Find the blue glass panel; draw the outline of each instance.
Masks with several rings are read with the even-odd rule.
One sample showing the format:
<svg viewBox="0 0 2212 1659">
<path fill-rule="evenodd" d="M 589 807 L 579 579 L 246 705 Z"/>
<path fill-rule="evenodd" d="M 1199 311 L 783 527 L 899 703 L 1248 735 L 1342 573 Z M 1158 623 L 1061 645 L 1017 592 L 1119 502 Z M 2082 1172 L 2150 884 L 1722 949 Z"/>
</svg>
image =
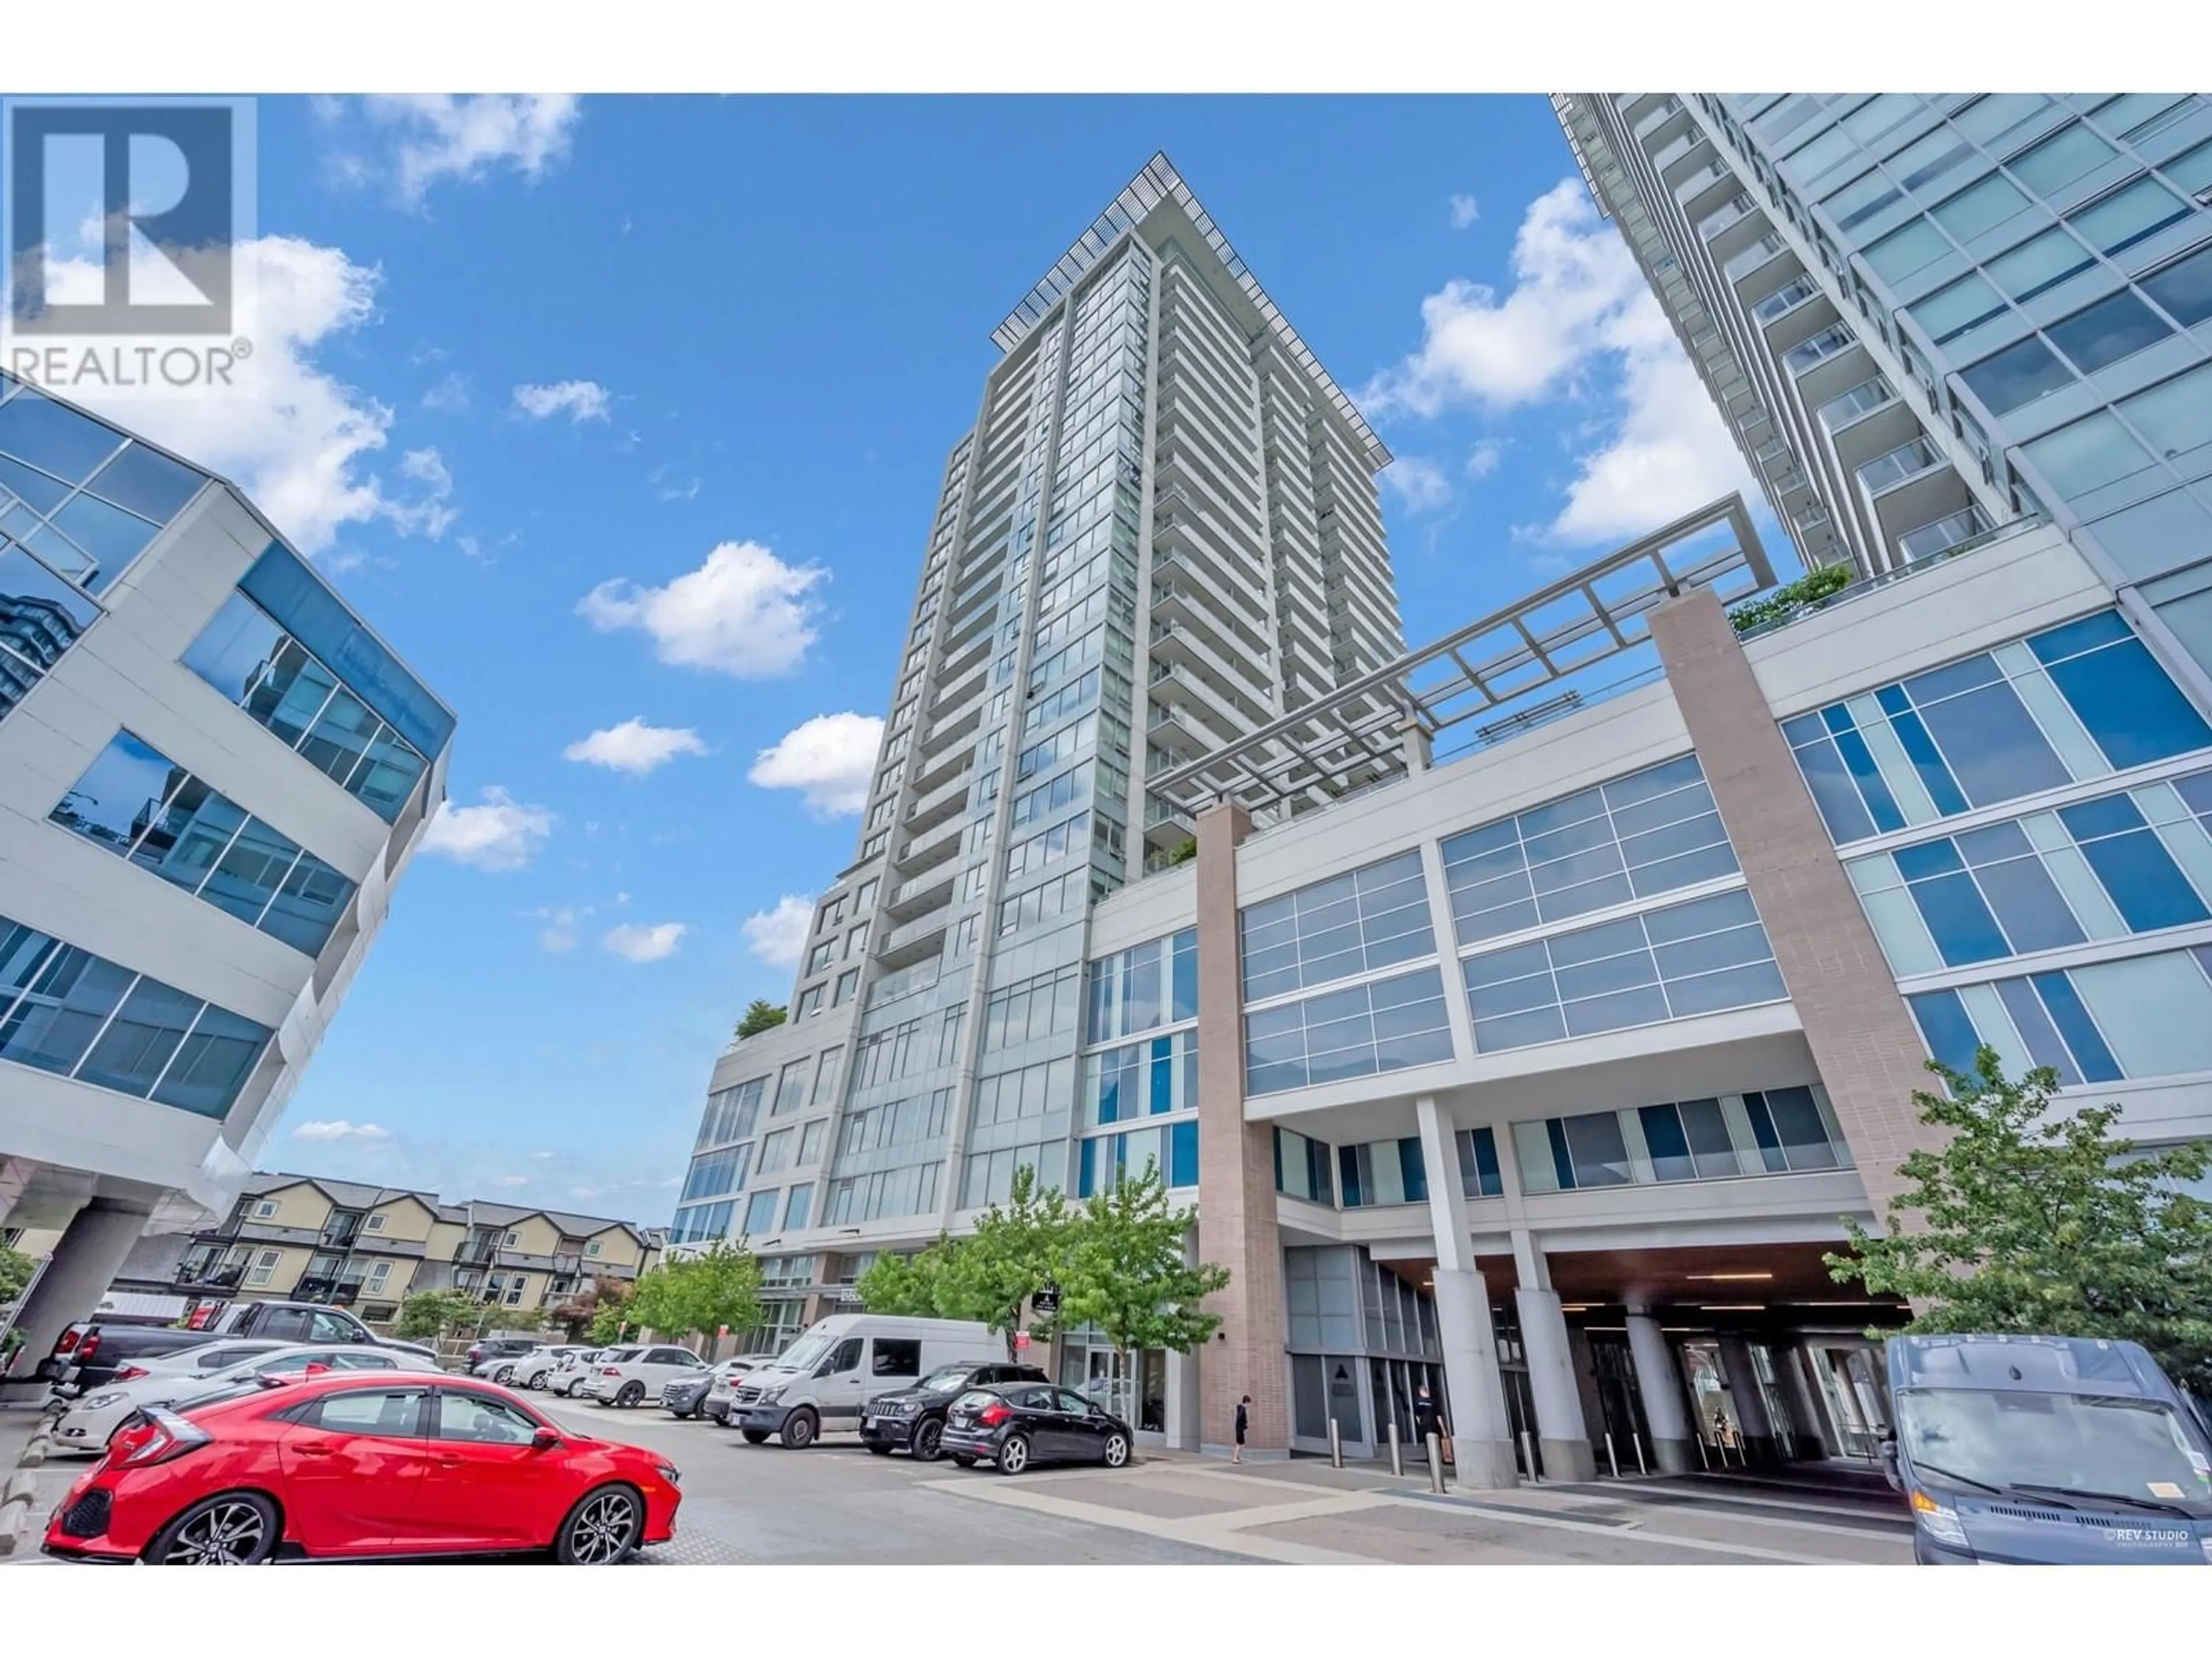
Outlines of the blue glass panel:
<svg viewBox="0 0 2212 1659">
<path fill-rule="evenodd" d="M 2122 793 L 2059 808 L 2062 823 L 2077 842 L 2106 836 L 2121 834 L 2144 827 L 2146 822 L 2130 797 Z"/>
<path fill-rule="evenodd" d="M 139 442 L 134 442 L 94 477 L 88 487 L 104 498 L 161 525 L 167 523 L 206 483 L 204 476 Z"/>
<path fill-rule="evenodd" d="M 1831 836 L 1839 846 L 1875 834 L 1874 824 L 1832 742 L 1824 737 L 1796 750 L 1802 771 Z"/>
<path fill-rule="evenodd" d="M 282 638 L 282 630 L 270 617 L 242 594 L 233 593 L 183 654 L 182 663 L 232 702 L 242 703 L 249 684 L 270 659 Z"/>
<path fill-rule="evenodd" d="M 2064 974 L 2056 972 L 2033 975 L 2033 983 L 2049 1014 L 2072 1053 L 2084 1081 L 2094 1083 L 2119 1080 L 2124 1073 L 2104 1042 L 2075 988 Z"/>
<path fill-rule="evenodd" d="M 1996 988 L 2037 1066 L 2051 1068 L 2058 1076 L 2062 1085 L 2079 1084 L 2082 1079 L 2039 998 L 2025 978 L 1998 981 Z"/>
<path fill-rule="evenodd" d="M 1811 714 L 1781 721 L 1781 730 L 1793 748 L 1802 747 L 1816 741 L 1826 735 L 1827 727 L 1819 714 Z"/>
<path fill-rule="evenodd" d="M 1410 1202 L 1425 1202 L 1427 1198 L 1425 1168 L 1421 1143 L 1418 1137 L 1401 1138 L 1397 1143 L 1401 1174 L 1401 1182 L 1406 1200 Z"/>
<path fill-rule="evenodd" d="M 1913 995 L 1908 1002 L 1932 1057 L 1955 1071 L 1972 1074 L 1979 1039 L 1957 993 L 1950 989 Z"/>
<path fill-rule="evenodd" d="M 1676 1107 L 1670 1104 L 1642 1107 L 1638 1115 L 1656 1177 L 1663 1182 L 1696 1179 L 1695 1166 Z"/>
<path fill-rule="evenodd" d="M 1147 1107 L 1152 1115 L 1170 1111 L 1173 1105 L 1173 1042 L 1169 1037 L 1152 1041 Z"/>
<path fill-rule="evenodd" d="M 1480 1192 L 1484 1196 L 1501 1196 L 1503 1185 L 1494 1129 L 1486 1126 L 1474 1130 L 1469 1138 L 1475 1161 Z"/>
<path fill-rule="evenodd" d="M 1925 708 L 1929 703 L 1983 686 L 1997 684 L 2003 678 L 1993 659 L 1984 653 L 1912 677 L 1903 683 L 1904 689 L 1917 707 Z"/>
<path fill-rule="evenodd" d="M 2132 639 L 2051 666 L 2048 672 L 2113 767 L 2124 769 L 2212 744 L 2212 731 L 2139 641 Z"/>
<path fill-rule="evenodd" d="M 1859 787 L 1877 830 L 1887 831 L 1903 828 L 1905 821 L 1892 794 L 1864 738 L 1855 730 L 1837 734 L 1835 743 Z"/>
<path fill-rule="evenodd" d="M 1968 811 L 1968 804 L 1918 715 L 1909 710 L 1892 714 L 1891 725 L 1940 815 L 1947 817 Z M 1887 688 L 1885 692 L 1895 692 L 1897 688 Z"/>
<path fill-rule="evenodd" d="M 2001 958 L 2012 953 L 1971 878 L 1962 873 L 1912 884 L 1909 890 L 1946 963 L 1954 966 Z"/>
<path fill-rule="evenodd" d="M 1759 1091 L 1748 1091 L 1743 1097 L 1747 1115 L 1765 1168 L 1771 1172 L 1785 1172 L 1789 1166 L 1782 1145 L 1782 1140 L 1771 1115 L 1765 1097 Z"/>
<path fill-rule="evenodd" d="M 27 389 L 0 407 L 0 448 L 72 483 L 82 481 L 125 442 L 121 433 Z"/>
<path fill-rule="evenodd" d="M 177 1052 L 152 1099 L 215 1118 L 227 1114 L 272 1035 L 268 1029 L 219 1008 L 210 1006 Z"/>
<path fill-rule="evenodd" d="M 1856 725 L 1850 712 L 1845 705 L 1840 703 L 1829 706 L 1820 711 L 1822 719 L 1831 734 L 1840 734 L 1856 730 Z"/>
<path fill-rule="evenodd" d="M 1952 840 L 1945 838 L 1896 849 L 1893 855 L 1900 875 L 1908 881 L 1928 878 L 1938 875 L 1958 872 L 1966 866 Z"/>
<path fill-rule="evenodd" d="M 2086 935 L 2041 862 L 2033 857 L 2010 859 L 1976 868 L 1976 878 L 2016 954 L 2051 949 L 2082 942 Z"/>
<path fill-rule="evenodd" d="M 1572 1189 L 1575 1185 L 1573 1163 L 1561 1120 L 1554 1118 L 1547 1121 L 1545 1125 L 1549 1147 L 1554 1162 L 1556 1180 L 1561 1190 Z"/>
<path fill-rule="evenodd" d="M 1079 1196 L 1087 1198 L 1093 1195 L 1096 1190 L 1095 1164 L 1097 1139 L 1087 1139 L 1079 1143 Z M 1279 1141 L 1277 1188 L 1281 1188 Z"/>
<path fill-rule="evenodd" d="M 1189 1119 L 1169 1127 L 1169 1186 L 1176 1188 L 1193 1187 L 1198 1183 L 1198 1121 Z"/>
<path fill-rule="evenodd" d="M 1369 1201 L 1359 1174 L 1358 1154 L 1361 1149 L 1356 1146 L 1345 1146 L 1339 1149 L 1338 1158 L 1342 1202 L 1345 1207 L 1358 1207 Z"/>
<path fill-rule="evenodd" d="M 144 548 L 156 532 L 154 525 L 90 495 L 79 495 L 52 519 L 54 526 L 94 558 L 100 567 L 96 576 L 85 584 L 96 591 L 112 580 Z"/>
<path fill-rule="evenodd" d="M 2081 851 L 2133 932 L 2143 932 L 2205 920 L 2210 913 L 2154 833 L 2147 830 L 2083 842 Z"/>
<path fill-rule="evenodd" d="M 2070 781 L 2069 775 L 2011 686 L 1998 684 L 1922 707 L 1922 717 L 1947 758 L 1961 789 L 1974 806 L 1986 805 Z"/>
<path fill-rule="evenodd" d="M 1194 931 L 1176 935 L 1173 944 L 1173 964 L 1170 1018 L 1177 1021 L 1195 1017 L 1198 1011 L 1198 968 Z"/>
<path fill-rule="evenodd" d="M 2039 660 L 2047 665 L 2099 647 L 2130 639 L 2133 635 L 2118 611 L 2108 610 L 2030 637 L 2026 642 Z"/>
<path fill-rule="evenodd" d="M 425 756 L 434 757 L 442 751 L 453 732 L 453 717 L 368 632 L 342 602 L 281 544 L 272 543 L 239 584 L 240 588 L 334 672 Z"/>
</svg>

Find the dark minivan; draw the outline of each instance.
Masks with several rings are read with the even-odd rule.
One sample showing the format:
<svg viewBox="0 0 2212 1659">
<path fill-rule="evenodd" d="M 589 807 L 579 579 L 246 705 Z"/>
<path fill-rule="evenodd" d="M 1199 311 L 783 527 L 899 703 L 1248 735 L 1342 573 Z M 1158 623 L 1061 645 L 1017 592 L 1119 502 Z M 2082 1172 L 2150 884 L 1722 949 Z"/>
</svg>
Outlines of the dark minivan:
<svg viewBox="0 0 2212 1659">
<path fill-rule="evenodd" d="M 1915 1560 L 1923 1565 L 2206 1565 L 2212 1562 L 2212 1444 L 2203 1421 L 2144 1349 L 2133 1342 L 2043 1336 L 1933 1335 L 1893 1338 L 1887 1345 L 1888 1378 L 1898 1425 L 1882 1449 L 1890 1480 L 1908 1496 L 1914 1523 Z"/>
<path fill-rule="evenodd" d="M 878 1395 L 868 1401 L 861 1414 L 860 1437 L 871 1451 L 882 1455 L 903 1448 L 920 1462 L 933 1462 L 941 1455 L 940 1440 L 947 1411 L 952 1401 L 970 1389 L 1017 1382 L 1047 1382 L 1047 1374 L 1035 1366 L 1012 1363 L 962 1363 L 945 1365 L 907 1388 Z"/>
</svg>

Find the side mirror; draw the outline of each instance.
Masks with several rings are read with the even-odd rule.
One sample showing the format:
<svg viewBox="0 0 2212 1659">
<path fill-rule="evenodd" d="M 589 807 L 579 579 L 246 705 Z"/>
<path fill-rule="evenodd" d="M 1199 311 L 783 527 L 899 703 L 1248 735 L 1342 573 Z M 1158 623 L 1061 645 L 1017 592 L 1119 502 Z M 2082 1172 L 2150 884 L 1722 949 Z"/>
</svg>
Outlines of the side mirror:
<svg viewBox="0 0 2212 1659">
<path fill-rule="evenodd" d="M 533 1434 L 531 1443 L 534 1449 L 541 1450 L 549 1449 L 562 1443 L 562 1437 L 558 1431 L 550 1426 L 539 1426 Z"/>
<path fill-rule="evenodd" d="M 1893 1489 L 1901 1492 L 1905 1489 L 1900 1469 L 1897 1441 L 1893 1437 L 1886 1437 L 1879 1443 L 1879 1456 L 1887 1481 Z"/>
</svg>

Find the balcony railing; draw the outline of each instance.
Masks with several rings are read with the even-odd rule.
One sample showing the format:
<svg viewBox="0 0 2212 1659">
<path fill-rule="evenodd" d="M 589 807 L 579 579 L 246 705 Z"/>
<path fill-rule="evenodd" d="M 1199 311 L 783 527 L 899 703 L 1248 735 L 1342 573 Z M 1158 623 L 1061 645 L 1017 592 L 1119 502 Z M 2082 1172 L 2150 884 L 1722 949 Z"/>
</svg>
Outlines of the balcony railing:
<svg viewBox="0 0 2212 1659">
<path fill-rule="evenodd" d="M 453 1256 L 453 1262 L 465 1266 L 485 1266 L 495 1262 L 500 1247 L 495 1241 L 469 1241 L 457 1247 Z"/>
<path fill-rule="evenodd" d="M 1869 413 L 1896 402 L 1896 395 L 1881 375 L 1875 375 L 1819 406 L 1816 417 L 1831 434 L 1837 434 Z"/>
<path fill-rule="evenodd" d="M 1817 295 L 1821 290 L 1808 275 L 1800 275 L 1779 289 L 1754 303 L 1751 308 L 1754 319 L 1761 325 L 1771 323 Z"/>
<path fill-rule="evenodd" d="M 1771 233 L 1757 242 L 1730 258 L 1723 266 L 1723 276 L 1732 283 L 1785 252 L 1786 244 L 1778 234 Z"/>
<path fill-rule="evenodd" d="M 1757 204 L 1748 193 L 1741 193 L 1722 207 L 1699 222 L 1697 228 L 1701 239 L 1710 242 L 1759 210 Z"/>
<path fill-rule="evenodd" d="M 1794 347 L 1784 356 L 1784 365 L 1792 374 L 1801 375 L 1817 364 L 1845 350 L 1856 343 L 1856 337 L 1849 328 L 1838 324 L 1826 329 Z"/>
<path fill-rule="evenodd" d="M 1922 434 L 1857 468 L 1857 477 L 1871 496 L 1944 465 L 1945 457 L 1932 441 Z"/>
<path fill-rule="evenodd" d="M 1978 506 L 1971 506 L 1915 528 L 1900 537 L 1898 546 L 1908 562 L 1928 559 L 1958 547 L 1988 532 L 1990 527 L 1987 516 Z"/>
<path fill-rule="evenodd" d="M 177 1281 L 179 1285 L 213 1289 L 231 1288 L 239 1285 L 245 1271 L 244 1265 L 222 1266 L 219 1263 L 197 1264 L 187 1262 L 179 1267 Z"/>
</svg>

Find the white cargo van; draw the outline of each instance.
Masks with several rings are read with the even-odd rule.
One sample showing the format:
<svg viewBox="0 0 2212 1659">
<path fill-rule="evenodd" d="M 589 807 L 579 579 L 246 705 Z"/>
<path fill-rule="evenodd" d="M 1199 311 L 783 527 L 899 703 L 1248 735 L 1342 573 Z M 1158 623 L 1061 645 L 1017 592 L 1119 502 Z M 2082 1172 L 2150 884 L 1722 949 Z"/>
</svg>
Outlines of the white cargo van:
<svg viewBox="0 0 2212 1659">
<path fill-rule="evenodd" d="M 941 1365 L 1004 1360 L 1006 1340 L 980 1322 L 854 1314 L 833 1316 L 813 1325 L 776 1358 L 747 1374 L 732 1401 L 727 1420 L 756 1445 L 777 1434 L 787 1448 L 806 1448 L 825 1429 L 856 1429 L 862 1405 L 873 1396 L 908 1385 Z"/>
</svg>

